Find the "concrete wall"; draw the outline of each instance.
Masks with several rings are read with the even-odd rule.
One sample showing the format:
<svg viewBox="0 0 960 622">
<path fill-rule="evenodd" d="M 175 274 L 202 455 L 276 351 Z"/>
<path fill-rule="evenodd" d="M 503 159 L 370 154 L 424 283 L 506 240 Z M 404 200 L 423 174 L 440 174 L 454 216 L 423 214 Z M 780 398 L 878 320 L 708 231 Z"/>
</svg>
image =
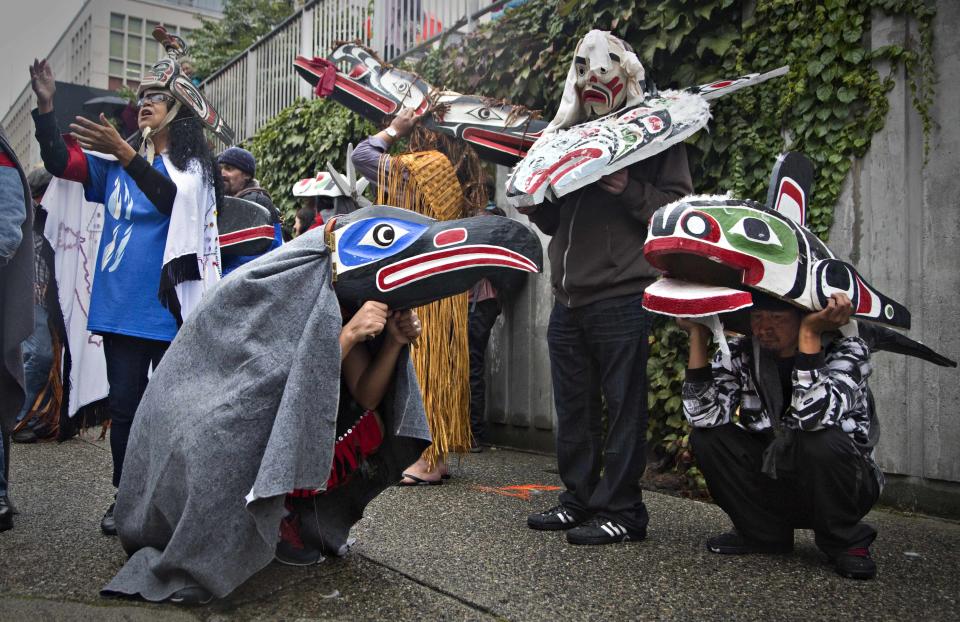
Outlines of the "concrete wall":
<svg viewBox="0 0 960 622">
<path fill-rule="evenodd" d="M 555 418 L 549 359 L 546 344 L 547 329 L 553 298 L 550 287 L 550 269 L 547 263 L 544 274 L 528 278 L 525 288 L 506 305 L 492 332 L 487 358 L 488 387 L 486 440 L 499 444 L 545 451 L 553 451 Z M 497 202 L 510 217 L 529 224 L 528 219 L 506 204 L 503 194 L 508 169 L 498 166 L 497 188 L 498 192 Z M 544 244 L 544 259 L 546 264 L 546 247 L 550 239 L 534 228 Z"/>
<path fill-rule="evenodd" d="M 884 129 L 875 136 L 867 156 L 855 162 L 836 210 L 830 245 L 837 255 L 854 263 L 874 286 L 907 305 L 914 315 L 911 336 L 954 358 L 960 358 L 960 88 L 960 39 L 955 34 L 960 21 L 960 2 L 940 0 L 935 25 L 935 55 L 939 78 L 933 114 L 937 124 L 932 133 L 929 161 L 923 165 L 923 135 L 920 120 L 912 105 L 904 70 L 897 69 L 895 89 L 889 94 L 890 108 Z M 945 369 L 907 356 L 877 353 L 872 384 L 880 410 L 882 437 L 877 453 L 881 465 L 888 473 L 904 475 L 912 487 L 931 479 L 960 482 L 960 375 L 956 369 Z M 555 419 L 545 335 L 552 303 L 548 271 L 545 275 L 530 280 L 525 291 L 504 312 L 494 329 L 488 354 L 488 441 L 539 450 L 552 450 Z M 877 15 L 869 41 L 872 47 L 905 42 L 912 29 L 906 21 Z M 498 186 L 502 188 L 506 169 L 500 169 Z M 889 66 L 879 66 L 881 76 L 889 73 Z M 515 211 L 510 215 L 526 223 Z"/>
<path fill-rule="evenodd" d="M 907 306 L 912 311 L 912 327 L 908 335 L 955 359 L 960 358 L 960 173 L 960 43 L 955 30 L 960 23 L 960 2 L 939 0 L 934 25 L 934 56 L 939 79 L 931 115 L 936 122 L 931 135 L 928 162 L 924 165 L 922 124 L 912 104 L 910 89 L 902 67 L 894 73 L 896 85 L 889 95 L 890 108 L 884 128 L 874 136 L 870 149 L 862 160 L 855 161 L 836 212 L 829 245 L 839 256 L 853 262 L 873 285 Z M 874 357 L 875 367 L 871 383 L 876 396 L 882 424 L 882 434 L 877 453 L 881 467 L 889 473 L 960 482 L 960 372 L 896 354 L 880 353 Z M 874 15 L 870 44 L 874 48 L 891 44 L 904 45 L 908 37 L 916 38 L 915 26 L 902 19 Z M 877 63 L 882 76 L 890 72 L 889 63 Z"/>
</svg>

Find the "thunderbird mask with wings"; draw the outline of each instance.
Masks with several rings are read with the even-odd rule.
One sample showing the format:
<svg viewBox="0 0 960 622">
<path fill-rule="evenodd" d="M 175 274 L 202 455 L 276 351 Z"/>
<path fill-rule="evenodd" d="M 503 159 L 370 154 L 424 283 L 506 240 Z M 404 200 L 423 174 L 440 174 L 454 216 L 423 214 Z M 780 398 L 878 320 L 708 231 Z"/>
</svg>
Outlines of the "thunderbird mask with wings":
<svg viewBox="0 0 960 622">
<path fill-rule="evenodd" d="M 578 44 L 567 78 L 561 103 L 555 116 L 523 159 L 514 168 L 507 182 L 507 200 L 514 206 L 531 206 L 566 195 L 620 169 L 655 155 L 684 140 L 706 126 L 710 116 L 708 101 L 786 73 L 788 66 L 763 74 L 751 74 L 735 79 L 718 81 L 677 91 L 667 90 L 658 92 L 647 84 L 644 69 L 629 45 L 605 31 L 589 31 Z"/>
<path fill-rule="evenodd" d="M 331 220 L 326 227 L 327 245 L 332 251 L 335 290 L 342 303 L 358 305 L 367 300 L 385 302 L 392 308 L 410 308 L 466 291 L 482 278 L 503 271 L 539 272 L 542 268 L 542 247 L 535 234 L 519 222 L 504 218 L 482 216 L 449 221 L 438 221 L 408 210 L 385 206 L 371 206 Z"/>
<path fill-rule="evenodd" d="M 510 167 L 523 157 L 547 124 L 528 110 L 477 96 L 437 90 L 416 75 L 384 64 L 369 50 L 357 44 L 344 44 L 335 49 L 328 59 L 299 57 L 293 62 L 300 76 L 315 86 L 315 92 L 322 97 L 328 96 L 376 124 L 381 123 L 386 115 L 396 115 L 403 108 L 411 108 L 419 115 L 427 113 L 422 125 L 433 131 L 463 140 L 472 146 L 482 159 Z M 337 66 L 349 66 L 347 73 L 339 72 Z"/>
<path fill-rule="evenodd" d="M 813 180 L 813 165 L 799 153 L 788 153 L 780 157 L 774 169 L 766 205 L 719 196 L 691 196 L 660 208 L 652 217 L 643 251 L 648 262 L 668 275 L 646 289 L 643 305 L 652 312 L 681 317 L 710 317 L 722 313 L 724 327 L 746 333 L 749 325 L 737 311 L 749 309 L 753 305 L 752 291 L 770 295 L 808 312 L 823 309 L 832 294 L 840 291 L 851 298 L 855 319 L 902 329 L 910 329 L 910 311 L 869 284 L 854 266 L 836 258 L 827 246 L 803 225 Z M 853 321 L 845 330 L 855 335 L 859 331 L 872 347 L 910 354 L 943 365 L 957 365 L 926 347 L 882 326 L 870 326 Z"/>
</svg>

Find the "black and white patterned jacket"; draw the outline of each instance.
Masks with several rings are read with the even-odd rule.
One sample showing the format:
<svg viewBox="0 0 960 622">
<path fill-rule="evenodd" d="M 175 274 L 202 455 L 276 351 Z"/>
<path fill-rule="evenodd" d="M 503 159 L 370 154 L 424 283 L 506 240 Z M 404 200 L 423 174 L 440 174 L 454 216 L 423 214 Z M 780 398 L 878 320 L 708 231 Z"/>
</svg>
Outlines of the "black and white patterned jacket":
<svg viewBox="0 0 960 622">
<path fill-rule="evenodd" d="M 688 370 L 682 391 L 685 417 L 693 427 L 717 427 L 731 422 L 749 431 L 762 432 L 774 429 L 771 413 L 783 412 L 780 422 L 783 426 L 801 431 L 814 431 L 837 426 L 849 435 L 864 457 L 872 463 L 882 485 L 883 477 L 873 460 L 873 450 L 879 437 L 879 425 L 867 380 L 872 371 L 869 348 L 860 337 L 843 337 L 829 342 L 823 351 L 815 355 L 797 354 L 792 377 L 793 389 L 790 407 L 785 410 L 776 363 L 763 352 L 755 341 L 749 338 L 736 338 L 729 341 L 731 367 L 724 367 L 720 352 L 714 357 L 711 368 Z"/>
</svg>

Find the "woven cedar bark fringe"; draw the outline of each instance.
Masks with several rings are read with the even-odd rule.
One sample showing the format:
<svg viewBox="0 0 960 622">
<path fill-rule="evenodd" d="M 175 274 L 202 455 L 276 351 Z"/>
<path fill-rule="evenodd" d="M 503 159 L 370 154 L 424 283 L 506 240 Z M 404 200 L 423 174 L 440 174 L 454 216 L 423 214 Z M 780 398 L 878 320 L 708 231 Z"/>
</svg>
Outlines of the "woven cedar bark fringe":
<svg viewBox="0 0 960 622">
<path fill-rule="evenodd" d="M 449 453 L 468 451 L 471 441 L 469 418 L 469 353 L 467 332 L 468 318 L 468 295 L 464 293 L 416 309 L 423 327 L 420 338 L 410 352 L 420 386 L 433 443 L 423 454 L 431 469 Z M 465 217 L 463 196 L 460 185 L 451 165 L 445 156 L 435 150 L 391 157 L 389 173 L 385 170 L 388 159 L 382 157 L 378 177 L 378 203 L 394 205 L 443 221 Z"/>
</svg>

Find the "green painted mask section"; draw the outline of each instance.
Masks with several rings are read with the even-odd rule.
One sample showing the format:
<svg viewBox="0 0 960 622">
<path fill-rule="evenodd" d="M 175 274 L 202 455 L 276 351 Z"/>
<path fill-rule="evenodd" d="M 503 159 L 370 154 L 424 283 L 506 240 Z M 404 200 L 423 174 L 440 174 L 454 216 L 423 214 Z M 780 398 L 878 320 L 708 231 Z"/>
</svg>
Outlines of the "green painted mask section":
<svg viewBox="0 0 960 622">
<path fill-rule="evenodd" d="M 754 209 L 735 207 L 698 207 L 696 209 L 712 216 L 722 229 L 726 241 L 732 249 L 757 257 L 762 260 L 785 265 L 795 264 L 798 260 L 798 245 L 796 235 L 792 229 L 778 218 Z M 765 228 L 755 220 L 767 224 Z"/>
</svg>

